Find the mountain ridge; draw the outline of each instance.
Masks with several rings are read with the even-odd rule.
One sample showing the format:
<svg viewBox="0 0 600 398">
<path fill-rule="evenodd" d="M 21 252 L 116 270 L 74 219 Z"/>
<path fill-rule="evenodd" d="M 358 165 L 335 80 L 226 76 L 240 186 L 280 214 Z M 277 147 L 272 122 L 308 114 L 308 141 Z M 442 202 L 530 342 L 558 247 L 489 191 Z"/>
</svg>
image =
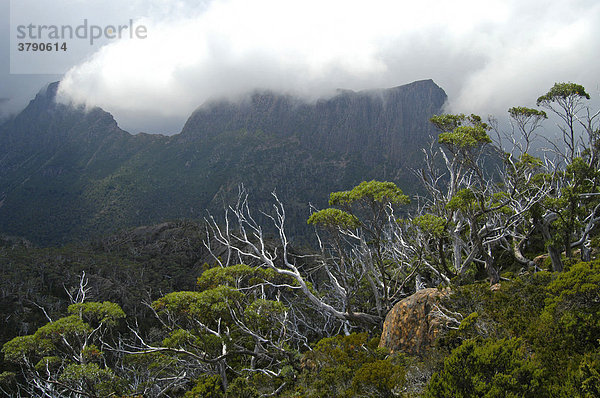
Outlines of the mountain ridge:
<svg viewBox="0 0 600 398">
<path fill-rule="evenodd" d="M 206 209 L 218 214 L 224 205 L 236 199 L 238 187 L 241 183 L 249 189 L 258 210 L 268 210 L 272 191 L 276 189 L 290 215 L 292 235 L 301 236 L 306 229 L 305 221 L 309 214 L 308 205 L 325 206 L 329 192 L 349 188 L 363 180 L 374 179 L 392 180 L 405 188 L 411 185 L 410 168 L 418 164 L 420 147 L 425 145 L 432 130 L 428 122 L 430 116 L 441 111 L 446 95 L 433 81 L 422 81 L 391 89 L 371 90 L 367 92 L 342 92 L 331 98 L 309 103 L 291 96 L 255 93 L 249 96 L 251 103 L 236 102 L 206 103 L 192 114 L 179 134 L 171 136 L 141 134 L 133 135 L 119 128 L 111 114 L 99 108 L 84 109 L 58 103 L 54 100 L 58 83 L 51 84 L 31 101 L 26 109 L 0 126 L 0 231 L 10 235 L 22 236 L 38 244 L 55 244 L 102 235 L 119 229 L 183 218 L 197 219 L 206 216 Z"/>
<path fill-rule="evenodd" d="M 386 89 L 376 89 L 357 91 L 345 90 L 330 98 L 317 100 L 314 104 L 304 101 L 290 95 L 278 95 L 270 91 L 255 92 L 244 100 L 236 102 L 225 100 L 205 104 L 192 113 L 182 130 L 181 137 L 188 137 L 198 131 L 211 136 L 215 132 L 234 131 L 244 128 L 287 136 L 301 135 L 301 142 L 312 150 L 317 148 L 344 153 L 361 153 L 363 160 L 372 165 L 376 156 L 383 155 L 393 162 L 414 153 L 412 143 L 416 135 L 423 135 L 423 131 L 432 135 L 435 130 L 423 126 L 423 121 L 442 108 L 447 98 L 445 92 L 430 79 Z M 428 103 L 429 107 L 410 106 L 415 103 Z M 214 117 L 216 107 L 220 113 L 216 124 Z M 380 134 L 365 134 L 368 130 Z M 417 119 L 419 123 L 409 123 Z"/>
</svg>

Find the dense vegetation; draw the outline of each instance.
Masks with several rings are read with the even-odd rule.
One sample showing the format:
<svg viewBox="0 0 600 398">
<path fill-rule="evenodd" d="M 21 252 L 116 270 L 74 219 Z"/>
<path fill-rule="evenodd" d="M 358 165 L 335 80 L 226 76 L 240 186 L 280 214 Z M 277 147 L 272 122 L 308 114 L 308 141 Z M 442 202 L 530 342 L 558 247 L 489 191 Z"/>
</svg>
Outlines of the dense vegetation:
<svg viewBox="0 0 600 398">
<path fill-rule="evenodd" d="M 267 396 L 306 397 L 354 396 L 457 397 L 595 397 L 600 395 L 600 269 L 598 227 L 600 220 L 600 116 L 584 106 L 589 96 L 577 83 L 559 83 L 537 100 L 539 105 L 561 118 L 562 141 L 537 158 L 531 150 L 547 116 L 543 110 L 519 107 L 509 109 L 513 131 L 502 132 L 493 121 L 485 121 L 475 115 L 437 115 L 430 120 L 440 131 L 438 143 L 425 150 L 425 165 L 417 174 L 428 195 L 411 199 L 394 182 L 365 181 L 348 190 L 331 193 L 328 209 L 314 209 L 307 221 L 318 235 L 316 250 L 293 248 L 288 237 L 286 208 L 274 192 L 272 209 L 257 219 L 244 189 L 222 219 L 209 217 L 205 224 L 176 223 L 126 232 L 92 244 L 53 249 L 35 249 L 22 240 L 5 238 L 2 248 L 3 298 L 11 309 L 4 316 L 11 323 L 3 345 L 4 365 L 0 387 L 11 396 L 99 397 L 118 396 L 251 397 Z M 391 352 L 378 344 L 384 317 L 398 301 L 425 287 L 449 287 L 452 293 L 437 304 L 437 310 L 449 320 L 445 333 L 422 355 Z"/>
</svg>

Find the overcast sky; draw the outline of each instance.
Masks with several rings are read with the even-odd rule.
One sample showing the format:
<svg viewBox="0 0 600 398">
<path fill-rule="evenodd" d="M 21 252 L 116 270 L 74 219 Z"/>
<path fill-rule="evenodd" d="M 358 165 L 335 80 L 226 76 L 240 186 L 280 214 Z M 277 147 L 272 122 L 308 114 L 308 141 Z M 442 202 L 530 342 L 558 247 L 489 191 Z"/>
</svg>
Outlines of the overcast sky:
<svg viewBox="0 0 600 398">
<path fill-rule="evenodd" d="M 256 88 L 277 90 L 313 98 L 331 94 L 336 88 L 359 89 L 396 86 L 422 79 L 432 79 L 448 93 L 450 111 L 502 115 L 513 105 L 535 105 L 535 99 L 559 80 L 582 83 L 596 99 L 600 94 L 600 2 L 596 0 L 489 0 L 485 1 L 437 0 L 251 0 L 135 0 L 127 2 L 120 0 L 17 0 L 21 19 L 24 5 L 31 8 L 31 22 L 41 24 L 71 24 L 85 20 L 100 25 L 127 23 L 130 19 L 147 29 L 147 37 L 105 41 L 84 51 L 81 46 L 70 52 L 64 75 L 28 75 L 10 74 L 10 35 L 15 33 L 16 26 L 9 13 L 9 0 L 0 0 L 1 32 L 0 111 L 5 114 L 21 109 L 45 83 L 61 79 L 61 99 L 99 106 L 112 113 L 121 127 L 133 133 L 141 131 L 177 133 L 191 112 L 209 98 L 238 95 Z"/>
</svg>

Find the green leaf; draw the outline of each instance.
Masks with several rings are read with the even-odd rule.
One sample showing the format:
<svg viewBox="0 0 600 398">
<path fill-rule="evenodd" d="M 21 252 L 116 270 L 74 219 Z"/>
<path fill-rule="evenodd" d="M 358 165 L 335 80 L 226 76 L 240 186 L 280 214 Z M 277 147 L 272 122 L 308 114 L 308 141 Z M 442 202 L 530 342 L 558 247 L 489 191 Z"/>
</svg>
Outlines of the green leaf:
<svg viewBox="0 0 600 398">
<path fill-rule="evenodd" d="M 438 142 L 447 146 L 450 147 L 462 149 L 468 149 L 477 147 L 492 142 L 486 131 L 482 126 L 459 126 L 451 132 L 440 133 Z"/>
<path fill-rule="evenodd" d="M 360 224 L 358 218 L 353 215 L 338 209 L 332 208 L 327 208 L 314 213 L 308 218 L 307 223 L 327 228 L 338 228 L 347 230 L 359 228 Z"/>
<path fill-rule="evenodd" d="M 404 195 L 401 189 L 392 182 L 382 182 L 374 180 L 368 182 L 364 181 L 349 191 L 344 191 L 331 193 L 330 197 L 329 204 L 333 206 L 338 206 L 349 205 L 362 200 L 373 202 L 399 204 L 406 204 L 410 203 L 408 196 Z"/>
<path fill-rule="evenodd" d="M 514 118 L 522 118 L 520 117 L 528 118 L 539 117 L 545 119 L 547 118 L 547 114 L 543 111 L 531 108 L 523 107 L 513 107 L 508 110 L 510 115 Z"/>
<path fill-rule="evenodd" d="M 465 188 L 456 193 L 454 197 L 453 196 L 446 206 L 447 209 L 452 210 L 457 210 L 468 211 L 472 210 L 475 206 L 477 202 L 477 198 L 474 192 L 471 189 Z"/>
<path fill-rule="evenodd" d="M 46 339 L 42 339 L 34 335 L 29 335 L 25 336 L 16 337 L 3 345 L 2 352 L 6 361 L 17 363 L 24 363 L 27 358 L 33 355 L 39 357 L 44 356 L 52 351 L 54 347 L 50 341 Z"/>
<path fill-rule="evenodd" d="M 108 326 L 115 326 L 119 320 L 125 318 L 126 315 L 119 305 L 114 303 L 105 301 L 104 303 L 94 302 L 77 303 L 69 306 L 67 311 L 71 314 L 78 315 L 87 322 L 95 324 L 102 324 Z"/>
<path fill-rule="evenodd" d="M 423 231 L 432 235 L 438 238 L 444 236 L 446 229 L 446 220 L 441 217 L 428 213 L 414 218 L 413 221 L 414 224 Z"/>
<path fill-rule="evenodd" d="M 92 332 L 92 327 L 77 316 L 75 314 L 49 323 L 39 328 L 34 335 L 38 338 L 47 339 L 55 342 L 60 341 L 63 337 L 67 339 L 75 338 L 79 336 L 85 336 Z"/>
<path fill-rule="evenodd" d="M 561 99 L 574 98 L 581 98 L 590 99 L 590 95 L 586 92 L 584 87 L 581 85 L 568 82 L 570 83 L 555 83 L 553 87 L 545 94 L 537 99 L 537 105 L 546 104 L 557 101 Z"/>
</svg>

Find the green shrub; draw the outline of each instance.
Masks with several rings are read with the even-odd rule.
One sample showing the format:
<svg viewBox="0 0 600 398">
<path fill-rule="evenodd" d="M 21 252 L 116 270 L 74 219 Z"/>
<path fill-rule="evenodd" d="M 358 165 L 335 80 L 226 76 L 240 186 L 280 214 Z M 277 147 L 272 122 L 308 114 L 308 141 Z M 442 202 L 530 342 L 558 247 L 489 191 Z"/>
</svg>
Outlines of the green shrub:
<svg viewBox="0 0 600 398">
<path fill-rule="evenodd" d="M 483 340 L 479 339 L 472 339 L 466 341 L 445 358 L 442 370 L 434 375 L 427 386 L 425 397 L 429 398 L 446 397 L 464 398 L 471 397 L 534 397 L 547 396 L 543 386 L 538 379 L 539 370 L 527 358 L 527 354 L 520 339 Z"/>
<path fill-rule="evenodd" d="M 214 375 L 203 375 L 196 380 L 196 383 L 192 390 L 185 393 L 185 398 L 220 398 L 225 397 L 221 385 L 221 377 Z"/>
<path fill-rule="evenodd" d="M 298 389 L 301 396 L 312 397 L 349 397 L 360 396 L 389 397 L 394 396 L 394 391 L 401 388 L 405 381 L 407 358 L 400 355 L 389 355 L 387 350 L 378 348 L 379 338 L 369 339 L 367 332 L 321 339 L 315 346 L 313 350 L 305 354 L 302 360 L 304 370 L 300 378 Z"/>
</svg>

